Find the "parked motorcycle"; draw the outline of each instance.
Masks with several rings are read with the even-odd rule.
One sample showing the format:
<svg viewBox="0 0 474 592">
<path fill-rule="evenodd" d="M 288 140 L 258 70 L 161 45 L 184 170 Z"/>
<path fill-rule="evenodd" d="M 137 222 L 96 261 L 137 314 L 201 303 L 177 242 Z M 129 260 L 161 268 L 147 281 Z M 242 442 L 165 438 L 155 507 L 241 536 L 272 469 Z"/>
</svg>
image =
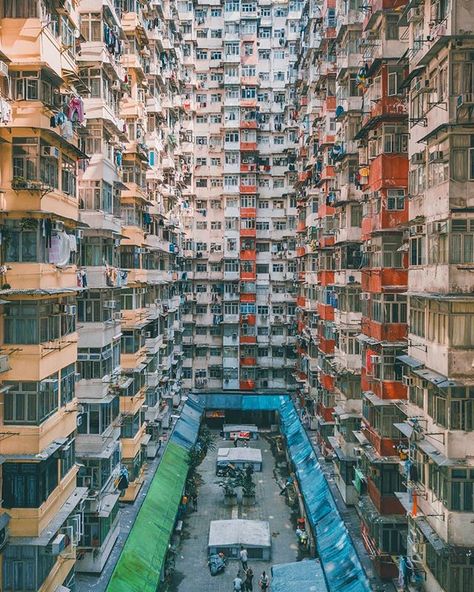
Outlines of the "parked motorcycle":
<svg viewBox="0 0 474 592">
<path fill-rule="evenodd" d="M 210 571 L 211 575 L 214 576 L 221 572 L 223 572 L 225 569 L 227 561 L 224 554 L 220 553 L 221 554 L 214 554 L 210 556 L 208 560 L 208 564 Z"/>
</svg>

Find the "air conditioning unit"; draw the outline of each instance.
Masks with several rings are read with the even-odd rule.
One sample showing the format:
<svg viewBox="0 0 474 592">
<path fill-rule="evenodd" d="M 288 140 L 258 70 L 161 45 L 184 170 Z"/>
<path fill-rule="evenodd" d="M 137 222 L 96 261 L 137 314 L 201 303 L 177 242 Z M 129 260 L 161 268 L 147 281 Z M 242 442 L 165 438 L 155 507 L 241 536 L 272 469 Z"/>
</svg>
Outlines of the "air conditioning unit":
<svg viewBox="0 0 474 592">
<path fill-rule="evenodd" d="M 152 335 L 151 331 L 146 331 L 145 334 L 145 338 L 149 338 L 148 339 L 152 337 Z"/>
<path fill-rule="evenodd" d="M 405 375 L 403 376 L 402 377 L 402 381 L 403 385 L 409 387 L 413 385 L 413 378 Z"/>
<path fill-rule="evenodd" d="M 63 232 L 64 230 L 64 226 L 63 222 L 56 220 L 52 222 L 52 231 L 59 232 Z"/>
<path fill-rule="evenodd" d="M 42 156 L 55 158 L 59 160 L 60 153 L 59 148 L 58 148 L 54 146 L 43 146 L 41 150 L 41 152 Z"/>
<path fill-rule="evenodd" d="M 9 364 L 9 360 L 7 355 L 0 355 L 0 373 L 8 371 L 10 369 Z"/>
<path fill-rule="evenodd" d="M 380 364 L 381 360 L 381 357 L 378 355 L 370 355 L 370 360 L 372 364 Z"/>
<path fill-rule="evenodd" d="M 411 158 L 411 163 L 414 164 L 420 164 L 424 163 L 425 159 L 425 153 L 423 152 L 420 152 L 413 154 Z"/>
<path fill-rule="evenodd" d="M 108 301 L 104 301 L 104 308 L 111 309 L 115 309 L 116 307 L 117 302 L 114 300 L 106 300 Z"/>
<path fill-rule="evenodd" d="M 51 544 L 51 554 L 54 555 L 59 555 L 66 547 L 68 541 L 68 537 L 64 534 L 58 534 Z"/>
<path fill-rule="evenodd" d="M 472 93 L 466 93 L 468 94 L 463 94 L 458 96 L 457 103 L 457 107 L 459 108 L 463 106 L 470 106 L 474 104 L 474 94 Z"/>
<path fill-rule="evenodd" d="M 370 293 L 361 293 L 360 296 L 360 300 L 369 300 L 370 298 Z"/>
<path fill-rule="evenodd" d="M 446 234 L 448 229 L 448 223 L 446 222 L 442 222 L 438 221 L 433 223 L 433 231 L 438 234 Z"/>
<path fill-rule="evenodd" d="M 77 229 L 76 232 L 76 237 L 78 240 L 82 240 L 84 237 L 84 231 L 81 229 Z"/>
<path fill-rule="evenodd" d="M 434 151 L 429 154 L 429 162 L 431 163 L 435 162 L 439 162 L 443 161 L 444 157 L 444 155 L 443 151 Z"/>
<path fill-rule="evenodd" d="M 407 22 L 409 23 L 413 23 L 421 21 L 423 18 L 423 6 L 418 6 L 418 7 L 410 9 L 407 14 Z"/>
<path fill-rule="evenodd" d="M 8 76 L 8 66 L 5 62 L 1 61 L 0 62 L 0 76 Z"/>
<path fill-rule="evenodd" d="M 77 306 L 75 305 L 65 305 L 64 308 L 64 314 L 68 315 L 69 316 L 76 316 L 77 314 Z"/>
</svg>

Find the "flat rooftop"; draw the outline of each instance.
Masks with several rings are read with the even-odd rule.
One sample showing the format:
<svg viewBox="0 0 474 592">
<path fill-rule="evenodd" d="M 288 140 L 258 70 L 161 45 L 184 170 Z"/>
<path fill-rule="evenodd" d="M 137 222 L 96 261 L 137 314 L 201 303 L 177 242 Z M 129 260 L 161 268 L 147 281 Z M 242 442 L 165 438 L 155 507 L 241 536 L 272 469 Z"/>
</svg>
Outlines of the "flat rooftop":
<svg viewBox="0 0 474 592">
<path fill-rule="evenodd" d="M 234 447 L 230 448 L 226 447 L 227 448 L 219 448 L 217 456 L 218 456 L 217 460 L 221 462 L 226 462 L 224 461 L 233 462 L 248 462 L 253 463 L 258 462 L 262 463 L 262 454 L 260 449 L 252 447 Z"/>
<path fill-rule="evenodd" d="M 211 521 L 209 533 L 209 546 L 215 547 L 232 546 L 241 545 L 245 547 L 271 547 L 271 538 L 269 525 L 268 521 L 240 519 L 231 519 L 229 520 L 219 520 Z"/>
</svg>

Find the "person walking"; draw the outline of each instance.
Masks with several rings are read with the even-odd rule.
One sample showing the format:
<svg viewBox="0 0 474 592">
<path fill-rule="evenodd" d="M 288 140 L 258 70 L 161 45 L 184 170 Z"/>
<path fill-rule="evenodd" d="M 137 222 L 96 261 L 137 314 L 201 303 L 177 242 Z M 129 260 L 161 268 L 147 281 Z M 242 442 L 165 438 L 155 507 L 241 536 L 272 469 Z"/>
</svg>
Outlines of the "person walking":
<svg viewBox="0 0 474 592">
<path fill-rule="evenodd" d="M 269 584 L 269 579 L 265 571 L 263 571 L 259 581 L 260 589 L 261 587 L 262 592 L 266 592 L 268 590 Z"/>
<path fill-rule="evenodd" d="M 244 572 L 246 572 L 248 565 L 247 566 L 248 558 L 248 554 L 246 549 L 242 546 L 241 545 L 240 552 L 240 559 Z"/>
<path fill-rule="evenodd" d="M 233 592 L 243 592 L 242 589 L 242 584 L 243 582 L 239 574 L 237 574 L 233 581 Z"/>
<path fill-rule="evenodd" d="M 246 592 L 253 592 L 253 581 L 254 575 L 253 570 L 249 567 L 246 572 L 246 578 L 244 583 Z"/>
<path fill-rule="evenodd" d="M 238 435 L 236 434 L 234 434 L 233 441 L 234 447 L 237 447 L 238 445 Z"/>
</svg>

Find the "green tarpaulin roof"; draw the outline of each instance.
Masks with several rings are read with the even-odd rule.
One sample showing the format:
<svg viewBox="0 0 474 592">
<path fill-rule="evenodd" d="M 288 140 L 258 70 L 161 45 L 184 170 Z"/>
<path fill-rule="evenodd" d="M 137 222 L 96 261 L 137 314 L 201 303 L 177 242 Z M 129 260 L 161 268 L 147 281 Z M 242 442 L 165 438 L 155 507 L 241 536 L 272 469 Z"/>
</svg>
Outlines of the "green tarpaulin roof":
<svg viewBox="0 0 474 592">
<path fill-rule="evenodd" d="M 169 442 L 142 506 L 109 582 L 107 592 L 156 592 L 169 543 L 170 537 L 172 533 L 188 470 L 188 451 L 179 445 Z"/>
</svg>

